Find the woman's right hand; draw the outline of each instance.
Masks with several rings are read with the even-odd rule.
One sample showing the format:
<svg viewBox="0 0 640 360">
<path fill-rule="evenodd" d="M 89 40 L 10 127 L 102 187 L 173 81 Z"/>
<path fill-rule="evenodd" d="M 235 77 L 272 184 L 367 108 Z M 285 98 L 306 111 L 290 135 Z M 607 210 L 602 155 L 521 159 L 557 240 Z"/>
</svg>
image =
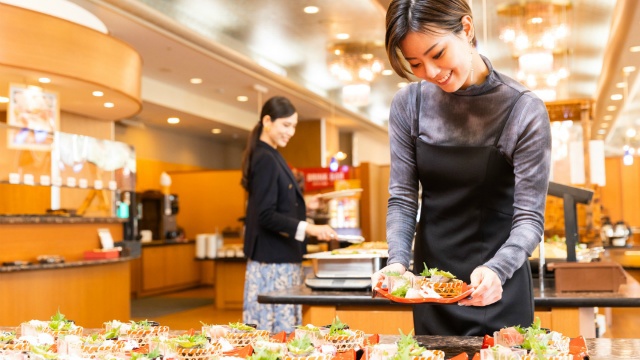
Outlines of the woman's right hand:
<svg viewBox="0 0 640 360">
<path fill-rule="evenodd" d="M 386 266 L 371 275 L 372 288 L 376 287 L 379 281 L 383 284 L 382 286 L 384 289 L 385 285 L 384 279 L 386 278 L 386 273 L 392 272 L 396 272 L 402 274 L 402 276 L 410 279 L 414 276 L 411 272 L 407 271 L 403 265 L 399 263 L 395 263 Z"/>
<path fill-rule="evenodd" d="M 316 237 L 319 241 L 328 241 L 332 240 L 337 239 L 338 235 L 335 230 L 328 225 L 322 225 L 308 224 L 306 230 L 307 235 Z"/>
</svg>

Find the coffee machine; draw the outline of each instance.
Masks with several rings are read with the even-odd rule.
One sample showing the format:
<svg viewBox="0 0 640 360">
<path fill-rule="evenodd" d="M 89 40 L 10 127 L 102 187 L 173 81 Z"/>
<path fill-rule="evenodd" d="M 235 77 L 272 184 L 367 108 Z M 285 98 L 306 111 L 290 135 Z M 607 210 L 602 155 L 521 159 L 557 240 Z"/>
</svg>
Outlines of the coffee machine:
<svg viewBox="0 0 640 360">
<path fill-rule="evenodd" d="M 119 199 L 117 202 L 117 216 L 121 218 L 127 219 L 123 227 L 123 240 L 139 240 L 138 221 L 139 223 L 141 212 L 141 205 L 138 201 L 140 194 L 133 191 L 122 191 L 119 195 Z"/>
<path fill-rule="evenodd" d="M 139 230 L 151 230 L 154 239 L 159 240 L 173 240 L 179 237 L 179 233 L 176 221 L 176 216 L 179 210 L 178 195 L 174 194 L 165 194 L 156 190 L 149 190 L 140 194 L 139 202 L 141 203 L 142 211 L 138 226 Z"/>
</svg>

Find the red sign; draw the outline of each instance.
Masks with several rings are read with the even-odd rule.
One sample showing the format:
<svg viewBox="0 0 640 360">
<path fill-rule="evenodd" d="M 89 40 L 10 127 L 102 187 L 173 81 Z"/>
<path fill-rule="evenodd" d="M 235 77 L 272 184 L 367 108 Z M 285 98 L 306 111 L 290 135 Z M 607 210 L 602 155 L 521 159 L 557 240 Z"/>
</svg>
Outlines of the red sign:
<svg viewBox="0 0 640 360">
<path fill-rule="evenodd" d="M 331 188 L 333 188 L 335 180 L 344 180 L 350 178 L 349 166 L 344 165 L 339 167 L 337 171 L 333 172 L 328 168 L 302 168 L 297 170 L 304 174 L 304 188 L 305 192 Z"/>
</svg>

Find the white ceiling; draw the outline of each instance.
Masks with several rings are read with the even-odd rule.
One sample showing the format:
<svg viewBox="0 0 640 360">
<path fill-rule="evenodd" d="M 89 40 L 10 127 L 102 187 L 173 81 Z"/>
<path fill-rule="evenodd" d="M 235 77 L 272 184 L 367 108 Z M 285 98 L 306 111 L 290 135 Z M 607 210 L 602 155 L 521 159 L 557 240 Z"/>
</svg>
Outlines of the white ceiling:
<svg viewBox="0 0 640 360">
<path fill-rule="evenodd" d="M 244 138 L 257 119 L 258 104 L 274 94 L 290 96 L 298 108 L 301 119 L 331 118 L 336 120 L 345 131 L 358 130 L 384 136 L 384 126 L 373 123 L 371 119 L 381 123 L 387 116 L 391 99 L 401 79 L 396 76 L 380 77 L 372 83 L 372 101 L 369 107 L 361 109 L 348 109 L 340 105 L 340 84 L 330 76 L 327 70 L 327 47 L 338 33 L 349 33 L 354 41 L 384 42 L 384 15 L 388 0 L 187 0 L 173 1 L 151 0 L 70 0 L 93 13 L 105 23 L 112 35 L 132 45 L 143 57 L 143 109 L 133 120 L 152 126 L 166 126 L 166 117 L 179 116 L 183 121 L 173 129 L 211 137 L 210 130 L 215 127 L 223 129 L 222 138 Z M 559 100 L 589 98 L 597 100 L 592 135 L 596 138 L 612 93 L 620 92 L 614 84 L 622 80 L 622 66 L 639 64 L 638 55 L 627 50 L 632 45 L 640 45 L 640 8 L 634 0 L 573 0 L 570 15 L 571 31 L 569 67 L 572 76 L 559 87 Z M 504 43 L 498 39 L 499 23 L 496 8 L 506 0 L 472 0 L 480 51 L 491 59 L 496 69 L 513 76 L 517 63 Z M 624 144 L 624 131 L 640 117 L 640 96 L 635 80 L 636 71 L 630 75 L 629 98 L 618 102 L 606 139 L 609 150 L 614 151 Z M 256 63 L 265 60 L 286 71 L 287 76 L 281 76 Z M 321 11 L 316 14 L 304 14 L 302 8 L 308 5 L 317 5 Z M 188 83 L 191 77 L 203 78 L 204 82 L 198 86 Z M 250 101 L 241 103 L 236 100 L 237 95 L 247 95 Z M 255 86 L 267 88 L 267 93 L 260 95 Z M 381 47 L 377 53 L 386 61 Z"/>
</svg>

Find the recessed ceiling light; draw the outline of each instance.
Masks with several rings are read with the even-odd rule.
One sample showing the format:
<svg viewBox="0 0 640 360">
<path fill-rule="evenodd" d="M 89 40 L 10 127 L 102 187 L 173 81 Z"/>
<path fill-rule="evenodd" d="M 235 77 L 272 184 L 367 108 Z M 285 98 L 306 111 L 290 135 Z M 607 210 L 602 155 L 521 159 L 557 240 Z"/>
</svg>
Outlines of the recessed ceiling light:
<svg viewBox="0 0 640 360">
<path fill-rule="evenodd" d="M 180 121 L 181 120 L 177 117 L 171 117 L 167 119 L 167 122 L 170 124 L 178 124 Z"/>
<path fill-rule="evenodd" d="M 621 94 L 612 94 L 610 98 L 615 101 L 621 100 L 623 99 L 623 95 Z"/>
<path fill-rule="evenodd" d="M 619 88 L 625 88 L 626 84 L 626 82 L 618 82 L 617 84 L 616 82 L 616 87 Z"/>
<path fill-rule="evenodd" d="M 106 102 L 102 105 L 104 105 L 104 107 L 108 108 L 112 108 L 116 105 L 112 102 Z"/>
<path fill-rule="evenodd" d="M 408 82 L 400 82 L 396 85 L 400 88 L 402 88 L 408 85 Z"/>
<path fill-rule="evenodd" d="M 628 128 L 625 133 L 625 134 L 628 138 L 632 138 L 635 137 L 637 132 L 636 132 L 635 128 Z"/>
<path fill-rule="evenodd" d="M 304 8 L 304 12 L 308 14 L 314 14 L 319 12 L 319 8 L 316 6 L 308 6 Z"/>
<path fill-rule="evenodd" d="M 624 66 L 626 67 L 622 67 L 624 68 L 622 69 L 624 73 L 630 73 L 636 70 L 636 67 L 634 66 Z"/>
<path fill-rule="evenodd" d="M 612 120 L 613 116 L 611 115 L 605 115 L 603 118 L 603 120 L 608 121 Z"/>
<path fill-rule="evenodd" d="M 93 91 L 92 94 L 93 96 L 97 97 L 101 97 L 105 94 L 101 91 Z"/>
<path fill-rule="evenodd" d="M 218 128 L 215 128 L 210 131 L 214 134 L 219 134 L 223 131 L 222 130 Z"/>
<path fill-rule="evenodd" d="M 349 39 L 350 35 L 346 33 L 340 33 L 336 35 L 336 38 L 342 40 L 344 40 Z"/>
<path fill-rule="evenodd" d="M 7 97 L 0 96 L 0 103 L 7 103 L 9 102 L 9 98 Z"/>
<path fill-rule="evenodd" d="M 608 128 L 610 125 L 610 123 L 602 123 L 600 126 L 603 128 Z"/>
<path fill-rule="evenodd" d="M 200 78 L 191 78 L 190 81 L 190 83 L 195 84 L 200 84 L 204 81 Z"/>
<path fill-rule="evenodd" d="M 383 70 L 382 70 L 381 74 L 385 76 L 389 76 L 393 74 L 393 70 L 387 69 Z"/>
<path fill-rule="evenodd" d="M 42 77 L 37 80 L 41 83 L 51 83 L 51 79 L 46 77 Z"/>
<path fill-rule="evenodd" d="M 611 106 L 607 106 L 607 111 L 614 111 L 618 108 L 616 106 L 612 105 Z"/>
<path fill-rule="evenodd" d="M 598 132 L 598 134 L 606 134 L 607 130 L 603 129 L 599 129 Z"/>
<path fill-rule="evenodd" d="M 248 97 L 246 96 L 238 96 L 237 99 L 237 101 L 242 102 L 246 102 L 248 101 Z"/>
<path fill-rule="evenodd" d="M 640 52 L 640 46 L 632 46 L 631 48 L 630 46 L 630 51 L 635 53 L 636 52 Z"/>
</svg>

